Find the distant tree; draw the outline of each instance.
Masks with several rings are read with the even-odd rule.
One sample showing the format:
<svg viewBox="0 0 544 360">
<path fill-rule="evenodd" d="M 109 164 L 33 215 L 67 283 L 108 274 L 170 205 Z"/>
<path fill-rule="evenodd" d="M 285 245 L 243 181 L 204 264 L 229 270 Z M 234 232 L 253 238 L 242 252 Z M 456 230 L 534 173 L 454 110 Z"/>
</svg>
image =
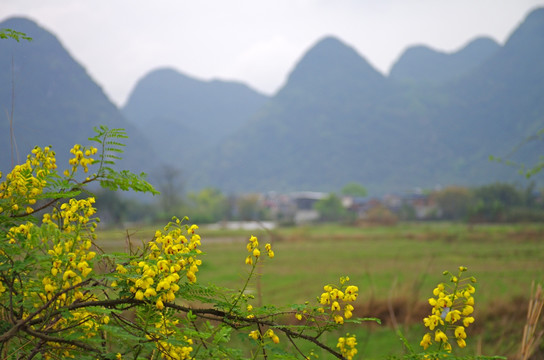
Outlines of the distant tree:
<svg viewBox="0 0 544 360">
<path fill-rule="evenodd" d="M 157 187 L 161 194 L 160 195 L 159 199 L 163 212 L 167 214 L 172 214 L 177 213 L 182 205 L 182 197 L 184 189 L 184 183 L 181 170 L 176 167 L 169 165 L 164 165 L 158 171 L 158 175 Z"/>
<path fill-rule="evenodd" d="M 236 203 L 238 218 L 245 221 L 254 220 L 263 220 L 267 218 L 267 213 L 266 209 L 262 206 L 260 196 L 257 194 L 248 194 L 237 197 Z"/>
<path fill-rule="evenodd" d="M 367 191 L 365 187 L 360 184 L 353 182 L 347 184 L 342 188 L 341 193 L 343 195 L 357 197 L 364 197 L 367 195 Z"/>
<path fill-rule="evenodd" d="M 187 208 L 186 213 L 191 214 L 190 219 L 195 222 L 204 223 L 211 223 L 223 220 L 226 218 L 228 211 L 228 202 L 227 197 L 218 189 L 210 187 L 200 190 L 202 191 L 196 193 L 192 192 L 187 195 Z"/>
<path fill-rule="evenodd" d="M 469 189 L 463 187 L 451 186 L 435 192 L 434 191 L 433 196 L 435 201 L 442 213 L 442 218 L 450 220 L 458 220 L 466 217 L 471 203 L 472 195 Z"/>
<path fill-rule="evenodd" d="M 513 185 L 504 183 L 496 183 L 475 188 L 473 192 L 473 203 L 470 209 L 471 218 L 487 221 L 505 221 L 509 208 L 518 207 L 523 205 L 523 194 L 519 191 Z"/>
<path fill-rule="evenodd" d="M 156 206 L 150 203 L 146 203 L 139 200 L 124 196 L 118 192 L 103 189 L 95 193 L 96 205 L 98 208 L 97 214 L 101 220 L 101 226 L 113 227 L 122 225 L 125 222 L 151 222 L 156 220 Z"/>
<path fill-rule="evenodd" d="M 385 206 L 380 204 L 371 208 L 365 215 L 365 217 L 362 222 L 363 223 L 374 225 L 395 225 L 398 221 L 398 216 L 396 215 L 390 210 Z"/>
<path fill-rule="evenodd" d="M 347 209 L 343 205 L 341 199 L 335 194 L 331 193 L 326 197 L 318 201 L 314 204 L 314 208 L 319 214 L 321 221 L 338 221 L 346 219 L 348 217 L 348 213 Z"/>
</svg>

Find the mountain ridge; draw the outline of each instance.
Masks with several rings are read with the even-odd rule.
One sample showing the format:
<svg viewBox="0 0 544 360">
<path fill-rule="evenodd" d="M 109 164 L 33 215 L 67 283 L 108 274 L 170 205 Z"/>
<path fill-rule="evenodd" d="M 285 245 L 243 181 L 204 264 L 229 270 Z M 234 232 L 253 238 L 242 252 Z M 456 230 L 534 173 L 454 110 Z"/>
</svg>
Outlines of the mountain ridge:
<svg viewBox="0 0 544 360">
<path fill-rule="evenodd" d="M 310 70 L 304 69 L 307 78 L 326 78 L 324 89 L 319 82 L 305 83 L 307 92 L 301 91 L 300 80 L 291 76 L 286 84 L 267 104 L 267 109 L 254 119 L 252 125 L 206 155 L 207 163 L 198 173 L 199 179 L 208 178 L 210 185 L 221 184 L 228 191 L 251 189 L 256 191 L 309 189 L 330 191 L 352 181 L 364 184 L 373 192 L 379 192 L 420 187 L 432 187 L 438 184 L 476 185 L 498 180 L 523 181 L 512 168 L 488 161 L 489 155 L 506 155 L 532 131 L 544 127 L 543 86 L 524 90 L 523 94 L 533 94 L 528 99 L 504 88 L 490 90 L 494 83 L 507 81 L 498 72 L 490 71 L 496 62 L 498 70 L 507 67 L 513 58 L 522 63 L 533 55 L 530 48 L 516 54 L 507 51 L 519 32 L 526 33 L 524 21 L 512 34 L 512 38 L 505 45 L 478 59 L 463 73 L 448 81 L 433 83 L 418 81 L 407 84 L 394 79 L 377 77 L 377 85 L 369 86 L 370 92 L 358 91 L 365 88 L 361 77 L 353 76 L 348 85 L 339 80 L 346 75 L 327 77 L 327 69 L 312 63 Z M 529 165 L 541 151 L 530 155 L 519 152 L 517 159 Z M 304 65 L 303 59 L 316 53 L 312 47 L 295 67 L 294 73 Z M 541 70 L 544 63 L 537 58 L 529 62 Z M 523 67 L 508 70 L 531 76 Z M 544 45 L 539 32 L 534 48 Z M 538 30 L 541 22 L 538 16 L 537 23 L 529 26 Z M 518 121 L 516 114 L 525 114 L 526 119 Z M 322 58 L 334 58 L 337 53 L 329 53 Z M 242 139 L 248 139 L 245 146 L 241 145 Z M 244 175 L 238 173 L 244 168 Z M 366 62 L 361 56 L 360 63 Z"/>
<path fill-rule="evenodd" d="M 406 49 L 392 67 L 388 76 L 391 79 L 404 81 L 427 82 L 439 83 L 454 80 L 468 73 L 482 63 L 501 47 L 497 42 L 490 38 L 486 37 L 479 37 L 474 39 L 457 51 L 448 53 L 435 50 L 429 47 L 423 45 L 413 46 Z"/>
<path fill-rule="evenodd" d="M 544 125 L 544 9 L 538 9 L 522 21 L 502 47 L 489 39 L 475 39 L 447 58 L 463 53 L 468 62 L 435 81 L 428 81 L 429 73 L 408 80 L 395 76 L 385 76 L 371 66 L 365 58 L 342 40 L 329 36 L 318 40 L 301 58 L 290 73 L 287 82 L 274 96 L 268 97 L 240 83 L 216 80 L 202 81 L 173 69 L 155 69 L 140 79 L 121 113 L 95 83 L 84 91 L 75 85 L 91 79 L 82 67 L 56 66 L 54 60 L 40 65 L 33 55 L 26 59 L 39 70 L 25 70 L 24 61 L 19 62 L 20 85 L 19 94 L 28 101 L 28 109 L 18 103 L 15 114 L 22 119 L 36 119 L 40 113 L 48 115 L 43 123 L 31 123 L 45 138 L 47 125 L 55 127 L 52 137 L 73 137 L 75 124 L 88 127 L 97 120 L 109 118 L 112 123 L 135 130 L 137 150 L 129 146 L 127 153 L 138 152 L 139 164 L 159 166 L 159 161 L 149 157 L 154 148 L 164 163 L 180 168 L 190 190 L 212 185 L 226 192 L 310 190 L 333 191 L 350 182 L 359 182 L 375 193 L 441 185 L 477 185 L 493 181 L 522 181 L 512 168 L 488 161 L 488 156 L 508 154 L 521 141 Z M 530 164 L 544 150 L 540 143 L 535 143 L 514 154 L 513 160 Z M 9 62 L 0 55 L 4 67 L 0 79 L 9 82 Z M 4 88 L 0 95 L 0 105 L 7 106 L 10 93 Z M 40 73 L 57 74 L 48 81 L 41 81 Z M 73 90 L 61 96 L 59 90 L 65 86 Z M 42 62 L 50 56 L 45 51 L 38 56 Z M 91 106 L 86 110 L 80 109 L 81 102 Z M 11 41 L 10 46 L 21 45 Z"/>
<path fill-rule="evenodd" d="M 114 128 L 125 128 L 130 137 L 127 141 L 129 149 L 120 165 L 135 171 L 150 171 L 146 164 L 151 164 L 152 152 L 142 134 L 123 117 L 117 108 L 108 98 L 101 87 L 97 85 L 84 68 L 75 60 L 54 35 L 31 20 L 24 18 L 10 18 L 0 24 L 0 28 L 12 28 L 33 37 L 31 42 L 4 40 L 0 41 L 0 83 L 14 85 L 0 87 L 0 109 L 7 114 L 11 114 L 12 100 L 14 105 L 13 128 L 19 156 L 17 161 L 23 161 L 34 146 L 45 146 L 52 145 L 57 154 L 59 167 L 66 167 L 70 148 L 76 143 L 88 144 L 87 138 L 94 135 L 93 126 L 105 125 Z M 0 143 L 2 147 L 0 154 L 0 168 L 5 172 L 11 167 L 10 134 L 9 117 L 6 115 L 0 123 Z"/>
</svg>

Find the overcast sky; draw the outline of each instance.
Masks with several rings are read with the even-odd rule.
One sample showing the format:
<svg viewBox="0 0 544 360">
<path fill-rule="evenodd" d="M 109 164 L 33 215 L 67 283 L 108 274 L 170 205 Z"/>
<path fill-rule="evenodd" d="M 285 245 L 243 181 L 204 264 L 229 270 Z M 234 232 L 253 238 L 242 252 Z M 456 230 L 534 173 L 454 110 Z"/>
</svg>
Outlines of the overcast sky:
<svg viewBox="0 0 544 360">
<path fill-rule="evenodd" d="M 241 81 L 266 94 L 273 94 L 285 81 L 287 76 L 300 57 L 321 38 L 332 34 L 354 48 L 382 73 L 387 74 L 393 64 L 408 46 L 424 44 L 438 50 L 449 52 L 457 50 L 475 37 L 488 36 L 503 44 L 506 39 L 532 9 L 544 6 L 544 0 L 278 0 L 84 0 L 0 0 L 0 22 L 12 16 L 28 17 L 55 34 L 76 60 L 80 62 L 114 102 L 122 107 L 137 80 L 154 68 L 169 66 L 188 75 L 203 79 L 217 79 Z"/>
</svg>

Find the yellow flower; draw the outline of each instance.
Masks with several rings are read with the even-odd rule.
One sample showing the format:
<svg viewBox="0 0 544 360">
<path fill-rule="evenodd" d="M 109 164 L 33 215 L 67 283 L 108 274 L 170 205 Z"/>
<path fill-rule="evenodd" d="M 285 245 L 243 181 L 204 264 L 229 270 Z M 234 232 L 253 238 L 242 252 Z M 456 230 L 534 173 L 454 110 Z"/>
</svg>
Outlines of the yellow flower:
<svg viewBox="0 0 544 360">
<path fill-rule="evenodd" d="M 320 304 L 325 305 L 326 305 L 330 303 L 330 296 L 329 292 L 324 292 L 326 293 L 322 293 L 320 299 Z"/>
<path fill-rule="evenodd" d="M 144 292 L 143 292 L 140 290 L 138 290 L 135 295 L 135 299 L 138 300 L 143 300 L 144 298 Z"/>
<path fill-rule="evenodd" d="M 431 339 L 431 335 L 430 333 L 426 333 L 423 337 L 423 338 L 420 343 L 420 347 L 421 345 L 424 349 L 425 351 L 432 343 Z"/>
<path fill-rule="evenodd" d="M 463 325 L 466 327 L 468 327 L 470 324 L 474 322 L 474 318 L 472 317 L 465 317 L 463 320 Z"/>
<path fill-rule="evenodd" d="M 467 336 L 466 335 L 465 330 L 463 326 L 457 326 L 454 333 L 456 338 L 466 339 Z"/>
<path fill-rule="evenodd" d="M 260 333 L 256 330 L 254 330 L 249 333 L 249 337 L 255 340 L 258 340 L 259 336 L 260 338 Z"/>
<path fill-rule="evenodd" d="M 424 323 L 425 326 L 429 328 L 430 331 L 434 330 L 437 325 L 438 327 L 438 324 L 443 324 L 443 322 L 441 318 L 439 316 L 435 315 L 430 315 L 430 316 L 423 319 Z"/>
<path fill-rule="evenodd" d="M 77 276 L 77 274 L 71 270 L 67 270 L 63 275 L 63 281 L 67 281 L 65 280 L 70 279 Z"/>
<path fill-rule="evenodd" d="M 474 309 L 471 305 L 466 305 L 463 309 L 462 314 L 465 316 L 467 316 L 473 313 Z"/>
<path fill-rule="evenodd" d="M 444 332 L 440 330 L 436 330 L 435 335 L 435 341 L 438 342 L 442 342 L 446 343 L 448 341 L 448 337 L 447 336 Z"/>
<path fill-rule="evenodd" d="M 161 310 L 164 309 L 164 305 L 161 299 L 159 299 L 156 301 L 156 305 L 157 309 Z"/>
<path fill-rule="evenodd" d="M 358 293 L 358 287 L 356 286 L 351 285 L 346 288 L 344 297 L 344 301 L 355 301 L 357 297 Z"/>
<path fill-rule="evenodd" d="M 197 280 L 195 275 L 192 271 L 188 271 L 186 275 L 188 280 L 192 283 L 195 283 L 196 281 Z"/>
<path fill-rule="evenodd" d="M 448 312 L 445 318 L 445 321 L 452 324 L 459 320 L 461 318 L 461 314 L 459 310 L 454 310 Z"/>
<path fill-rule="evenodd" d="M 348 319 L 352 317 L 352 312 L 354 308 L 353 307 L 351 304 L 347 304 L 344 308 L 344 316 L 347 320 Z"/>
<path fill-rule="evenodd" d="M 145 291 L 143 295 L 147 298 L 152 297 L 157 295 L 156 291 L 151 287 L 148 287 Z"/>
</svg>

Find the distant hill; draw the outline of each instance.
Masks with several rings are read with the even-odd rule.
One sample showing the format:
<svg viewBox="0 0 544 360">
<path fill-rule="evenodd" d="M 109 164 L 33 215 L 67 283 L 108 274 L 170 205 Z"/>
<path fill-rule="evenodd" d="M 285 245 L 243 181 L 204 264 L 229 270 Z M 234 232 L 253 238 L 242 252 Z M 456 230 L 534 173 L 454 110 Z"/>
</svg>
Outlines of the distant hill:
<svg viewBox="0 0 544 360">
<path fill-rule="evenodd" d="M 362 183 L 372 194 L 453 184 L 470 186 L 499 181 L 524 181 L 513 168 L 487 160 L 490 154 L 531 165 L 544 153 L 544 142 L 532 142 L 510 154 L 526 138 L 544 127 L 544 8 L 530 13 L 502 46 L 487 38 L 476 39 L 454 54 L 443 54 L 422 46 L 409 49 L 401 56 L 388 77 L 380 73 L 349 45 L 334 37 L 321 39 L 307 51 L 291 72 L 285 85 L 272 97 L 265 96 L 240 83 L 198 80 L 171 69 L 155 69 L 138 82 L 121 114 L 79 64 L 72 59 L 55 37 L 29 20 L 11 19 L 0 25 L 28 33 L 36 40 L 30 43 L 0 40 L 0 90 L 0 108 L 3 114 L 11 108 L 11 80 L 15 85 L 15 133 L 20 154 L 35 144 L 53 144 L 60 154 L 77 139 L 83 140 L 90 135 L 90 128 L 96 124 L 127 128 L 133 145 L 128 148 L 127 161 L 131 168 L 161 174 L 154 170 L 165 162 L 181 171 L 189 190 L 212 186 L 227 192 L 308 190 L 335 191 L 350 182 Z M 0 166 L 9 166 L 9 129 L 6 116 L 0 123 Z M 541 176 L 534 179 L 544 185 Z"/>
<path fill-rule="evenodd" d="M 436 103 L 435 108 L 438 112 L 437 120 L 441 125 L 443 141 L 448 143 L 452 151 L 459 155 L 459 162 L 464 164 L 459 169 L 470 178 L 486 179 L 493 174 L 498 175 L 502 168 L 482 166 L 477 165 L 490 154 L 502 156 L 506 156 L 525 139 L 544 127 L 544 7 L 531 12 L 524 21 L 510 36 L 503 47 L 471 73 L 449 86 L 441 94 L 450 101 L 447 105 Z M 540 141 L 530 143 L 522 147 L 511 156 L 512 159 L 525 164 L 534 164 L 544 152 L 544 143 Z"/>
<path fill-rule="evenodd" d="M 165 68 L 152 71 L 139 80 L 122 111 L 128 119 L 146 133 L 151 143 L 164 160 L 172 164 L 187 161 L 204 148 L 216 145 L 230 135 L 238 131 L 259 108 L 267 101 L 268 97 L 259 93 L 240 83 L 215 80 L 211 81 L 201 81 L 182 74 L 172 69 Z"/>
<path fill-rule="evenodd" d="M 425 46 L 414 46 L 407 49 L 393 66 L 389 75 L 390 79 L 405 81 L 437 83 L 441 83 L 457 79 L 469 73 L 488 59 L 497 51 L 500 49 L 500 45 L 490 38 L 477 38 L 458 51 L 453 53 L 446 53 L 437 51 Z"/>
<path fill-rule="evenodd" d="M 213 184 L 229 191 L 309 189 L 331 191 L 353 181 L 365 184 L 373 193 L 449 184 L 474 185 L 496 181 L 524 181 L 512 168 L 488 161 L 489 155 L 506 156 L 525 138 L 544 126 L 544 29 L 543 8 L 531 13 L 500 49 L 486 39 L 471 43 L 457 54 L 458 58 L 470 59 L 451 74 L 436 81 L 426 81 L 433 71 L 407 82 L 394 76 L 384 78 L 350 47 L 335 38 L 324 38 L 308 51 L 292 72 L 286 84 L 254 118 L 251 123 L 199 161 L 203 166 L 194 170 L 193 185 Z M 544 153 L 541 142 L 524 147 L 512 159 L 528 164 Z M 399 61 L 406 74 L 415 74 L 420 70 L 408 68 L 409 63 Z"/>
<path fill-rule="evenodd" d="M 417 117 L 425 112 L 410 108 L 410 98 L 403 96 L 402 89 L 379 73 L 353 49 L 336 38 L 324 38 L 308 51 L 290 75 L 286 85 L 255 118 L 253 123 L 207 156 L 210 160 L 204 173 L 210 174 L 208 178 L 232 191 L 240 191 L 247 187 L 256 190 L 287 190 L 308 189 L 328 191 L 339 188 L 352 180 L 368 185 L 396 184 L 400 187 L 416 185 L 433 170 L 417 164 L 427 164 L 426 156 L 434 151 L 439 151 L 440 144 L 426 137 L 427 122 Z M 200 182 L 205 177 L 199 176 Z"/>
<path fill-rule="evenodd" d="M 9 40 L 0 40 L 0 109 L 0 169 L 5 172 L 11 168 L 10 134 L 9 116 L 13 99 L 14 103 L 13 126 L 20 161 L 24 161 L 30 150 L 36 145 L 42 146 L 53 145 L 57 154 L 59 166 L 67 168 L 68 151 L 76 143 L 90 144 L 87 138 L 94 135 L 93 126 L 104 125 L 114 128 L 125 128 L 130 137 L 125 158 L 121 163 L 121 167 L 139 171 L 148 170 L 154 156 L 148 142 L 138 130 L 125 119 L 116 107 L 87 73 L 84 68 L 75 61 L 54 35 L 30 20 L 22 18 L 12 18 L 0 23 L 0 28 L 8 28 L 25 33 L 34 39 L 30 42 Z"/>
</svg>

